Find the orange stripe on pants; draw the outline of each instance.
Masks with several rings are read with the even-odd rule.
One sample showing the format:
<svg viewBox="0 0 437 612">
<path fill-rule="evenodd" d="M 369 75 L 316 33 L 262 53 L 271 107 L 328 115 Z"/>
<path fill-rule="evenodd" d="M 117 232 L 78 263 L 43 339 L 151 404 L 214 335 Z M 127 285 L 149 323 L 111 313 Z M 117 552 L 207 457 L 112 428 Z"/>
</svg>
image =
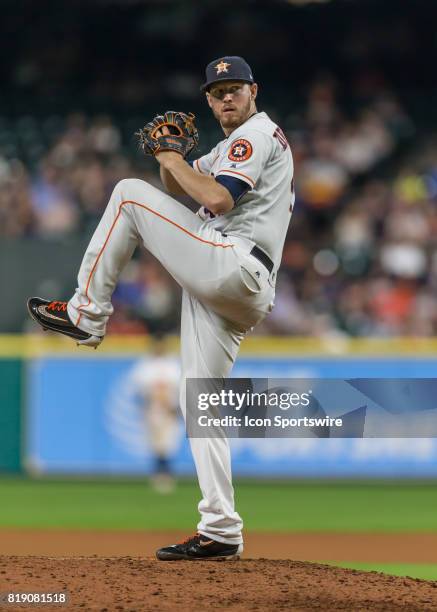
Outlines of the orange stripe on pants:
<svg viewBox="0 0 437 612">
<path fill-rule="evenodd" d="M 121 214 L 123 206 L 130 204 L 138 206 L 148 211 L 182 231 L 192 238 L 214 247 L 229 248 L 235 246 L 231 244 L 226 245 L 209 241 L 202 238 L 194 234 L 170 219 L 159 213 L 148 206 L 131 200 L 127 200 L 120 203 L 117 214 L 113 222 L 103 245 L 98 255 L 89 275 L 85 291 L 85 295 L 88 299 L 88 303 L 78 307 L 78 311 L 89 306 L 91 300 L 88 295 L 88 290 L 94 273 L 101 256 L 108 242 L 112 232 Z M 82 315 L 80 313 L 75 325 L 78 326 Z"/>
</svg>

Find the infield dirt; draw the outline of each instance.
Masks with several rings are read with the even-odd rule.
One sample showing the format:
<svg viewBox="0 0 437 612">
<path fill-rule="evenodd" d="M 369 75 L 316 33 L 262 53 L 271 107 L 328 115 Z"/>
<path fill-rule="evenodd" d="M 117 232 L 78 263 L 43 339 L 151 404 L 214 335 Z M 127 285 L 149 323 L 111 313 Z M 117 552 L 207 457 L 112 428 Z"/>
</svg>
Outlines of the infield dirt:
<svg viewBox="0 0 437 612">
<path fill-rule="evenodd" d="M 90 557 L 74 558 L 22 557 L 4 557 L 0 558 L 0 591 L 27 593 L 69 592 L 68 605 L 38 607 L 46 612 L 66 610 L 93 610 L 104 612 L 119 610 L 127 612 L 222 609 L 235 611 L 258 610 L 285 610 L 302 611 L 317 610 L 325 612 L 345 611 L 398 611 L 402 610 L 418 612 L 437 609 L 437 582 L 426 581 L 344 569 L 317 564 L 285 560 L 249 559 L 236 562 L 161 562 L 148 558 L 125 557 L 115 558 Z M 31 606 L 3 605 L 6 611 L 31 609 Z"/>
<path fill-rule="evenodd" d="M 411 563 L 437 564 L 437 533 L 430 532 L 380 533 L 370 532 L 350 533 L 324 532 L 293 532 L 275 533 L 245 532 L 244 558 L 293 559 L 304 561 L 329 562 Z M 183 540 L 187 536 L 187 532 L 167 531 L 129 531 L 41 529 L 0 529 L 0 553 L 4 555 L 27 555 L 58 557 L 84 557 L 94 555 L 102 557 L 153 557 L 157 548 Z"/>
</svg>

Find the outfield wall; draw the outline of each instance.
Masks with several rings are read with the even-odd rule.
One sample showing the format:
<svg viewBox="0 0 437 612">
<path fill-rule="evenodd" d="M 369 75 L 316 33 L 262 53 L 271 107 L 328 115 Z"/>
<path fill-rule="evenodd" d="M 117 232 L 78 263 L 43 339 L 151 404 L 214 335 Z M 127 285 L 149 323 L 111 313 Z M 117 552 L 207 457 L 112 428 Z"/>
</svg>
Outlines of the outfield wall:
<svg viewBox="0 0 437 612">
<path fill-rule="evenodd" d="M 5 357 L 0 359 L 0 471 L 13 472 L 19 472 L 21 469 L 21 423 L 22 401 L 22 372 L 23 360 L 18 358 L 11 358 Z"/>
<path fill-rule="evenodd" d="M 137 361 L 147 355 L 147 346 L 142 338 L 108 338 L 99 351 L 77 350 L 67 339 L 0 338 L 1 422 L 0 443 L 0 469 L 17 470 L 19 465 L 19 447 L 21 434 L 21 457 L 27 470 L 40 474 L 148 474 L 153 466 L 143 409 L 129 375 Z M 309 439 L 232 439 L 234 474 L 239 475 L 311 477 L 424 477 L 437 476 L 437 439 Z M 390 378 L 435 378 L 437 355 L 435 341 L 378 341 L 318 343 L 314 340 L 259 339 L 253 338 L 244 343 L 241 355 L 233 371 L 234 377 L 317 378 L 344 378 L 367 377 Z M 173 463 L 176 472 L 186 475 L 195 474 L 182 422 L 175 444 Z M 24 402 L 20 380 L 22 367 L 26 393 Z M 24 430 L 20 432 L 20 415 L 22 411 Z"/>
</svg>

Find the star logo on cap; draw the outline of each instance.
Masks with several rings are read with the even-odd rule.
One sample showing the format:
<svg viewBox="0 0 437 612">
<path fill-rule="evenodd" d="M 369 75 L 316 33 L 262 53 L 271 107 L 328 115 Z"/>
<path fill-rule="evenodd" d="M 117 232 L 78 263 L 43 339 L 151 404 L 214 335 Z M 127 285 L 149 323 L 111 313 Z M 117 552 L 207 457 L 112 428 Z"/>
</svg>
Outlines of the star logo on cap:
<svg viewBox="0 0 437 612">
<path fill-rule="evenodd" d="M 215 67 L 217 72 L 217 75 L 224 72 L 228 72 L 228 67 L 232 64 L 223 61 L 222 59 L 222 61 L 218 63 Z"/>
</svg>

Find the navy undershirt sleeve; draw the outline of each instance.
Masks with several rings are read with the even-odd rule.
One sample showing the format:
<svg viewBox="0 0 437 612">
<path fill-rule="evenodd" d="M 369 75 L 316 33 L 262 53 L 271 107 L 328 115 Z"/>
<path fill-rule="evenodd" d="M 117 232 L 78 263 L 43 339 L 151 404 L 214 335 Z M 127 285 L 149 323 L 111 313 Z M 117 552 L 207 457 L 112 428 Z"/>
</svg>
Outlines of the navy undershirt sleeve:
<svg viewBox="0 0 437 612">
<path fill-rule="evenodd" d="M 252 188 L 244 181 L 240 179 L 224 175 L 218 175 L 215 179 L 218 183 L 227 188 L 233 198 L 235 204 Z"/>
</svg>

